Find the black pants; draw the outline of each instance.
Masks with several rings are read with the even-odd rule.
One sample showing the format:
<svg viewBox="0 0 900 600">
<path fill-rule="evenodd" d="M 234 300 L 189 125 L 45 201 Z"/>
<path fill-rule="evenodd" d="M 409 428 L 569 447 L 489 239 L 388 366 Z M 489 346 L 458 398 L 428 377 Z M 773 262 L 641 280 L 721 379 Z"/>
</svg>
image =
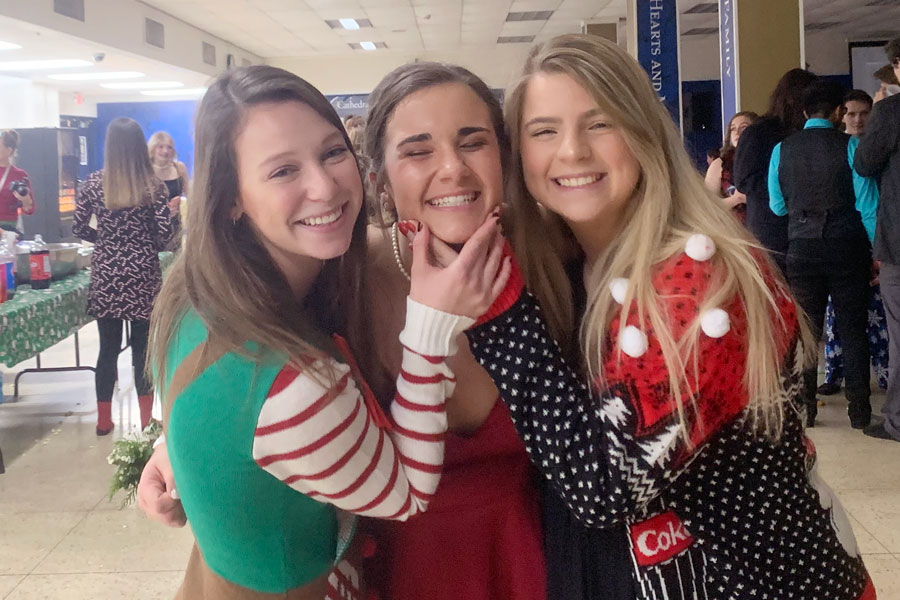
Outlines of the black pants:
<svg viewBox="0 0 900 600">
<path fill-rule="evenodd" d="M 835 328 L 842 342 L 845 365 L 845 394 L 851 406 L 851 413 L 862 404 L 867 407 L 870 393 L 869 352 L 866 327 L 871 290 L 871 249 L 867 240 L 858 238 L 842 239 L 795 239 L 790 241 L 787 257 L 787 278 L 795 297 L 810 319 L 817 344 L 821 340 L 828 296 L 832 297 L 835 315 Z M 817 368 L 815 364 L 804 372 L 805 396 L 808 409 L 815 413 L 816 404 Z"/>
<path fill-rule="evenodd" d="M 117 362 L 121 348 L 123 319 L 99 318 L 97 322 L 100 336 L 100 346 L 95 377 L 97 400 L 101 402 L 111 401 L 115 384 L 117 379 Z M 135 386 L 139 396 L 152 394 L 152 386 L 144 375 L 149 327 L 149 320 L 136 320 L 131 322 L 131 347 Z"/>
</svg>

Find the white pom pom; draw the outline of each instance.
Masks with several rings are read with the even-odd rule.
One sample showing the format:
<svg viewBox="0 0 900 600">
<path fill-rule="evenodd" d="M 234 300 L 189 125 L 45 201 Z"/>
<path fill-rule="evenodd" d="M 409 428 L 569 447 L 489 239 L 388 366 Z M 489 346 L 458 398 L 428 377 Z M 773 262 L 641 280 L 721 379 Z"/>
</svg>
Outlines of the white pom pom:
<svg viewBox="0 0 900 600">
<path fill-rule="evenodd" d="M 703 234 L 695 234 L 689 237 L 685 245 L 685 253 L 695 261 L 702 262 L 709 260 L 716 253 L 716 248 L 715 244 L 711 238 Z"/>
<path fill-rule="evenodd" d="M 629 356 L 633 358 L 637 358 L 643 355 L 647 352 L 649 346 L 647 336 L 641 330 L 634 326 L 627 326 L 621 332 L 619 336 L 619 344 L 622 351 Z"/>
<path fill-rule="evenodd" d="M 625 278 L 616 278 L 610 281 L 609 286 L 610 291 L 613 298 L 619 305 L 623 304 L 626 296 L 629 280 Z"/>
<path fill-rule="evenodd" d="M 727 334 L 730 329 L 730 318 L 727 312 L 719 308 L 716 308 L 705 311 L 701 316 L 700 322 L 702 331 L 708 336 L 712 338 L 719 338 Z"/>
</svg>

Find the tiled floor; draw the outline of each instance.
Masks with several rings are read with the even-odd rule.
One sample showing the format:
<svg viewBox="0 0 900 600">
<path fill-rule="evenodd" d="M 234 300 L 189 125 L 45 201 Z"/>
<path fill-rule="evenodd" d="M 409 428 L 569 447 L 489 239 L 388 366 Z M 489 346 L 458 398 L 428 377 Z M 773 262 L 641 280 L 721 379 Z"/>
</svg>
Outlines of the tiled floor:
<svg viewBox="0 0 900 600">
<path fill-rule="evenodd" d="M 114 438 L 137 428 L 137 406 L 130 368 L 130 354 L 125 352 L 119 361 L 121 390 L 114 403 L 115 434 L 98 439 L 93 432 L 96 419 L 92 373 L 35 374 L 22 377 L 21 402 L 0 404 L 0 444 L 8 471 L 0 477 L 0 598 L 12 600 L 50 599 L 83 600 L 172 598 L 193 543 L 189 529 L 173 530 L 151 522 L 135 509 L 119 510 L 118 503 L 106 500 L 112 468 L 105 462 Z M 877 588 L 879 600 L 900 600 L 900 443 L 872 440 L 849 428 L 841 398 L 834 395 L 820 411 L 818 427 L 811 432 L 820 456 L 820 474 L 833 487 L 849 513 L 859 545 Z M 43 354 L 44 366 L 64 365 L 73 358 L 71 338 Z M 90 324 L 82 330 L 82 355 L 93 362 L 97 349 L 96 325 Z M 4 370 L 4 393 L 11 396 L 14 370 Z M 875 404 L 878 408 L 884 398 L 876 395 Z M 34 365 L 31 360 L 16 369 Z"/>
</svg>

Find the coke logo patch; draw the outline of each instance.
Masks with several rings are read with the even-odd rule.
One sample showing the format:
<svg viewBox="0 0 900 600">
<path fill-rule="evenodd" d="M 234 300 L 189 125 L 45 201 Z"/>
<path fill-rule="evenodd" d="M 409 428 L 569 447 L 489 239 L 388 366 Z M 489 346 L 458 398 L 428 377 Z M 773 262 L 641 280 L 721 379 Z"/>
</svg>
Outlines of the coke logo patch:
<svg viewBox="0 0 900 600">
<path fill-rule="evenodd" d="M 633 551 L 639 566 L 652 566 L 665 561 L 679 554 L 692 545 L 695 541 L 677 515 L 673 512 L 669 511 L 642 522 L 630 525 L 630 533 Z"/>
</svg>

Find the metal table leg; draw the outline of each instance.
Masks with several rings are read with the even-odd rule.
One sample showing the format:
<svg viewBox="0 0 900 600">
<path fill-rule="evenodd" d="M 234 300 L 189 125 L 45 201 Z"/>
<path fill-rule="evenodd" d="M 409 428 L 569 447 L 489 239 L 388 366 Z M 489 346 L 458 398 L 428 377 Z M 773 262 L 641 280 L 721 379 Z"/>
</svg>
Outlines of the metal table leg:
<svg viewBox="0 0 900 600">
<path fill-rule="evenodd" d="M 80 347 L 78 331 L 75 331 L 74 335 L 75 349 L 75 359 L 76 365 L 73 367 L 59 367 L 45 368 L 41 366 L 41 357 L 40 353 L 36 355 L 36 368 L 32 368 L 24 369 L 17 374 L 14 381 L 14 390 L 13 403 L 19 400 L 19 380 L 21 376 L 27 373 L 57 372 L 78 371 L 87 371 L 96 372 L 95 367 L 85 366 L 81 366 L 80 361 Z"/>
</svg>

